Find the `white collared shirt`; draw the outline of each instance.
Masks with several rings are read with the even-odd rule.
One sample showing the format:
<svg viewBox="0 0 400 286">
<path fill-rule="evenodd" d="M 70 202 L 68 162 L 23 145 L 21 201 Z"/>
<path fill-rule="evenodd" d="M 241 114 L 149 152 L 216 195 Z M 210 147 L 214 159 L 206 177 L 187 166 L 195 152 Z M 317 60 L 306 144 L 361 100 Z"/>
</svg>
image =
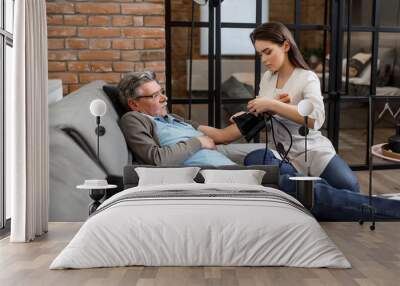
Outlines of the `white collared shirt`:
<svg viewBox="0 0 400 286">
<path fill-rule="evenodd" d="M 313 129 L 310 129 L 307 139 L 307 162 L 305 162 L 305 141 L 303 136 L 299 135 L 298 131 L 301 125 L 278 115 L 275 117 L 287 126 L 292 135 L 293 140 L 293 144 L 288 156 L 290 161 L 295 168 L 300 172 L 307 175 L 307 166 L 310 165 L 310 176 L 320 176 L 330 161 L 336 153 L 334 148 L 329 139 L 322 135 L 319 130 L 323 125 L 325 118 L 325 110 L 323 100 L 321 93 L 320 81 L 315 73 L 311 71 L 299 68 L 295 68 L 288 80 L 281 89 L 276 89 L 277 79 L 277 73 L 274 74 L 269 71 L 265 72 L 261 80 L 259 96 L 263 96 L 272 99 L 279 94 L 286 93 L 290 96 L 290 105 L 297 105 L 302 99 L 308 99 L 313 103 L 314 109 L 309 117 L 315 120 Z M 277 142 L 281 142 L 287 151 L 290 143 L 290 137 L 283 127 L 275 122 L 274 124 L 275 136 Z M 274 150 L 275 146 L 271 144 L 272 151 L 277 158 L 280 158 L 279 154 Z"/>
</svg>

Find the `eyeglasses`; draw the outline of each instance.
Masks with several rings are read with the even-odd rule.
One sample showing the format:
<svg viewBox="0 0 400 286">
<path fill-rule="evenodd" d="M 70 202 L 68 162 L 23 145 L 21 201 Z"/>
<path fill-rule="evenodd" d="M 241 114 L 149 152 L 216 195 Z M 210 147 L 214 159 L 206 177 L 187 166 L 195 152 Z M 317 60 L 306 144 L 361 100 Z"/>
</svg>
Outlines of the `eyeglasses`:
<svg viewBox="0 0 400 286">
<path fill-rule="evenodd" d="M 152 98 L 154 100 L 160 97 L 161 96 L 165 95 L 165 91 L 164 89 L 160 89 L 160 90 L 150 95 L 140 96 L 136 97 L 136 99 L 143 98 Z"/>
</svg>

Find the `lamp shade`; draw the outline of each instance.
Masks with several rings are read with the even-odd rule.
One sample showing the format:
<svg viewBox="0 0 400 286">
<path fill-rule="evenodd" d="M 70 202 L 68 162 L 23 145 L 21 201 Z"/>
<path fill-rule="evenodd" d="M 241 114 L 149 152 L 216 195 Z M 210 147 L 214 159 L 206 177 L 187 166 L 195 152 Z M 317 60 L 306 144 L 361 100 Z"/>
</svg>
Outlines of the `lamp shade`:
<svg viewBox="0 0 400 286">
<path fill-rule="evenodd" d="M 303 117 L 308 116 L 313 112 L 314 108 L 314 107 L 311 101 L 306 99 L 301 101 L 300 101 L 297 107 L 298 107 L 298 110 L 299 114 L 303 116 Z"/>
<path fill-rule="evenodd" d="M 103 100 L 99 99 L 94 99 L 90 104 L 90 111 L 93 116 L 104 116 L 107 110 L 106 104 Z"/>
</svg>

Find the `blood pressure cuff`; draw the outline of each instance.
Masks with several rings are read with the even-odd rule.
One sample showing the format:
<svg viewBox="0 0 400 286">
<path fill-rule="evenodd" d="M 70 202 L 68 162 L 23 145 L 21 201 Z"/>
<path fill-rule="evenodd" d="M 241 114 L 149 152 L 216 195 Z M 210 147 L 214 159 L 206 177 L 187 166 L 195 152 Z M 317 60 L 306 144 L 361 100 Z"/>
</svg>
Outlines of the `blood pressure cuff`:
<svg viewBox="0 0 400 286">
<path fill-rule="evenodd" d="M 266 127 L 265 121 L 263 116 L 259 116 L 259 117 L 256 116 L 251 113 L 245 113 L 241 115 L 232 118 L 238 127 L 241 133 L 245 138 L 247 142 L 248 142 L 254 138 L 262 129 Z"/>
</svg>

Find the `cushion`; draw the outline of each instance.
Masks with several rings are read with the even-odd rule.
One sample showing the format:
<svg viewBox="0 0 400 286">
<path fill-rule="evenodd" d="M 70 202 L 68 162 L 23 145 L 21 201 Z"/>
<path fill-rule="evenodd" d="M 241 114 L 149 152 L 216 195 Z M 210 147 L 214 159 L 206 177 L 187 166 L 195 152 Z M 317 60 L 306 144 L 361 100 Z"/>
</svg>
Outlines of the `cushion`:
<svg viewBox="0 0 400 286">
<path fill-rule="evenodd" d="M 221 166 L 217 167 L 213 166 L 201 166 L 202 170 L 210 169 L 227 170 L 262 170 L 266 172 L 262 180 L 262 185 L 268 187 L 279 188 L 279 170 L 278 166 L 272 165 L 259 165 L 247 166 L 230 165 L 226 166 Z M 135 169 L 139 167 L 154 168 L 180 168 L 177 166 L 162 166 L 162 167 L 147 165 L 128 165 L 124 167 L 124 172 L 123 179 L 124 189 L 130 188 L 138 186 L 139 178 L 137 173 Z M 194 181 L 198 183 L 204 183 L 204 178 L 199 172 L 195 178 Z M 246 143 L 241 145 L 247 145 Z M 179 167 L 184 168 L 186 167 Z"/>
<path fill-rule="evenodd" d="M 393 86 L 400 87 L 400 66 L 399 64 L 395 64 L 393 67 L 392 78 L 391 83 L 392 83 L 391 85 Z"/>
<path fill-rule="evenodd" d="M 252 91 L 252 87 L 242 83 L 238 81 L 235 77 L 231 76 L 227 80 L 223 82 L 221 86 L 221 90 L 223 98 L 230 99 L 249 99 L 253 97 Z M 247 110 L 247 103 L 240 104 L 236 103 L 228 104 L 226 102 L 223 106 L 224 111 L 228 113 L 228 117 L 240 111 Z"/>
<path fill-rule="evenodd" d="M 261 170 L 215 170 L 207 169 L 200 172 L 204 179 L 205 183 L 231 183 L 240 184 L 257 185 L 261 185 L 264 176 L 266 172 Z"/>
<path fill-rule="evenodd" d="M 389 85 L 393 71 L 393 66 L 388 64 L 382 64 L 382 62 L 379 68 L 377 80 L 376 85 L 379 87 L 383 87 Z"/>
<path fill-rule="evenodd" d="M 156 168 L 137 167 L 135 170 L 139 177 L 139 181 L 138 185 L 141 186 L 155 185 L 176 184 L 197 183 L 193 180 L 197 175 L 200 169 L 199 167 L 163 168 Z"/>
<path fill-rule="evenodd" d="M 234 73 L 233 72 L 232 77 L 236 78 L 239 82 L 243 83 L 247 88 L 247 86 L 252 88 L 252 89 L 254 88 L 255 80 L 255 76 L 254 72 L 237 72 L 239 73 Z M 252 90 L 249 91 L 252 93 Z"/>
<path fill-rule="evenodd" d="M 326 73 L 329 72 L 329 68 L 330 54 L 327 54 L 325 58 L 325 71 Z M 321 62 L 314 68 L 314 72 L 318 73 L 322 73 L 323 71 L 323 63 Z M 343 66 L 345 65 L 344 63 Z"/>
<path fill-rule="evenodd" d="M 106 93 L 112 104 L 119 117 L 121 118 L 125 113 L 130 111 L 130 110 L 126 108 L 124 104 L 122 104 L 119 98 L 120 96 L 120 91 L 118 87 L 117 86 L 109 85 L 104 85 L 103 88 L 104 92 Z"/>
<path fill-rule="evenodd" d="M 371 59 L 371 54 L 369 53 L 357 53 L 351 58 L 349 66 L 349 76 L 352 77 L 358 77 L 368 64 L 370 63 Z"/>
<path fill-rule="evenodd" d="M 379 47 L 378 54 L 378 58 L 380 61 L 382 65 L 388 65 L 393 66 L 395 62 L 396 52 L 394 48 L 384 47 Z"/>
<path fill-rule="evenodd" d="M 371 74 L 371 63 L 369 63 L 363 70 L 359 75 L 360 76 L 349 78 L 349 83 L 357 85 L 368 85 L 370 84 Z M 378 59 L 378 63 L 379 65 L 379 61 Z"/>
<path fill-rule="evenodd" d="M 378 53 L 378 57 L 380 61 L 380 63 L 378 66 L 378 71 L 377 86 L 379 87 L 391 85 L 391 81 L 394 69 L 395 55 L 395 49 L 393 48 L 380 47 Z"/>
</svg>

